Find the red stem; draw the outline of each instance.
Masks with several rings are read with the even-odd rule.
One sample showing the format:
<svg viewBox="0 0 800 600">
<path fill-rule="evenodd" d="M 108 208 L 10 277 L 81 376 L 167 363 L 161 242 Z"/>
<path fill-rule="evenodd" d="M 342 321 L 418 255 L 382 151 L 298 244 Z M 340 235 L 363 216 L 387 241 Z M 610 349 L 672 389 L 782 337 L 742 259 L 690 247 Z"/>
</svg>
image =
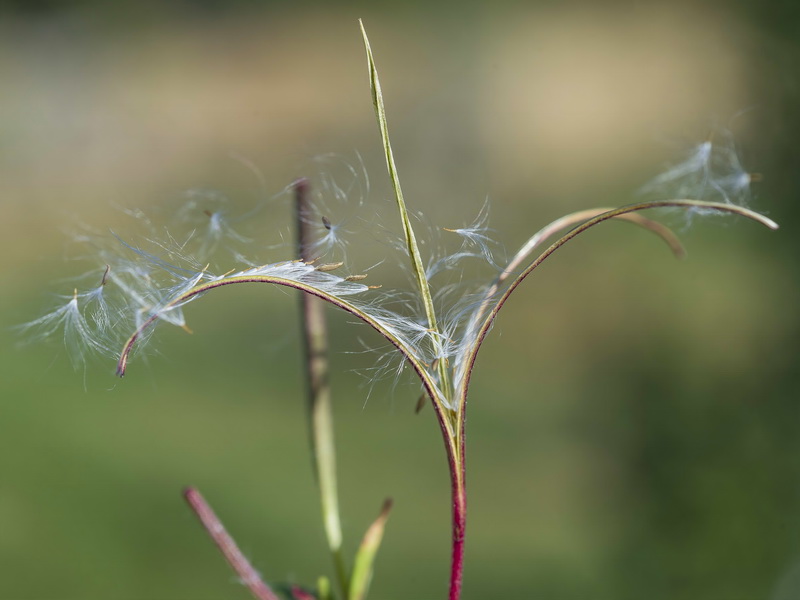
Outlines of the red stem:
<svg viewBox="0 0 800 600">
<path fill-rule="evenodd" d="M 451 480 L 452 512 L 452 546 L 449 600 L 460 600 L 463 576 L 466 527 L 467 510 L 465 448 L 465 407 L 462 407 L 462 414 L 458 417 L 459 430 L 455 440 L 446 444 Z M 460 461 L 456 455 L 456 451 L 460 457 Z"/>
<path fill-rule="evenodd" d="M 437 416 L 445 443 L 451 484 L 452 520 L 452 536 L 451 569 L 448 600 L 460 600 L 463 576 L 467 509 L 465 469 L 465 413 L 463 409 L 456 421 L 455 432 L 448 426 L 446 414 L 437 410 Z"/>
<path fill-rule="evenodd" d="M 257 600 L 280 600 L 268 585 L 262 581 L 260 576 L 240 550 L 233 539 L 227 532 L 221 522 L 198 490 L 192 487 L 184 489 L 184 496 L 187 502 L 199 519 L 209 535 L 223 554 L 230 565 L 238 575 L 242 583 L 247 586 Z"/>
<path fill-rule="evenodd" d="M 316 598 L 311 594 L 307 592 L 298 586 L 292 586 L 290 591 L 294 599 L 295 600 L 316 600 Z"/>
</svg>

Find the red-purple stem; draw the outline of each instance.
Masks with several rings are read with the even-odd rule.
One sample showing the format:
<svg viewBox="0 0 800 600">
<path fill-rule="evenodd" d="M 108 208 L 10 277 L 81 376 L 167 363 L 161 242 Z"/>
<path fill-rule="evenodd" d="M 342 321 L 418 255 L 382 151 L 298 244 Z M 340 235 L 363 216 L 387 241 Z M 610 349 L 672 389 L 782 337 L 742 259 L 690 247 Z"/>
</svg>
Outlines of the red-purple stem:
<svg viewBox="0 0 800 600">
<path fill-rule="evenodd" d="M 316 600 L 315 596 L 304 590 L 298 586 L 295 585 L 291 587 L 290 591 L 294 599 L 295 600 Z"/>
<path fill-rule="evenodd" d="M 227 532 L 218 518 L 198 490 L 192 487 L 184 489 L 184 496 L 187 502 L 209 535 L 220 550 L 243 584 L 247 586 L 257 600 L 280 600 L 268 585 L 262 581 L 260 576 L 240 550 L 233 539 Z"/>
<path fill-rule="evenodd" d="M 449 600 L 459 600 L 461 592 L 463 576 L 466 526 L 467 506 L 465 471 L 465 415 L 463 411 L 459 420 L 459 434 L 457 439 L 450 442 L 445 440 L 447 448 L 451 482 L 452 512 L 452 541 L 451 570 L 449 594 Z M 460 458 L 454 456 L 454 451 L 459 452 Z"/>
</svg>

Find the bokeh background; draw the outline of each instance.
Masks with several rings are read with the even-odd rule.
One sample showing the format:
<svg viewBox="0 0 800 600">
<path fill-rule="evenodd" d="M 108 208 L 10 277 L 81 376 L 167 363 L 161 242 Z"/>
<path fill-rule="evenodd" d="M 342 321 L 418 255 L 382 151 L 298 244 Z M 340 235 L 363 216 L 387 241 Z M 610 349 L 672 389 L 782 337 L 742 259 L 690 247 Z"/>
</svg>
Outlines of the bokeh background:
<svg viewBox="0 0 800 600">
<path fill-rule="evenodd" d="M 248 598 L 180 499 L 184 484 L 202 489 L 251 559 L 270 581 L 311 583 L 328 568 L 306 442 L 294 297 L 271 289 L 225 290 L 187 308 L 194 336 L 163 328 L 150 358 L 138 360 L 121 383 L 108 360 L 74 372 L 60 342 L 23 344 L 11 326 L 38 317 L 82 270 L 66 236 L 79 222 L 125 235 L 129 221 L 120 206 L 157 212 L 188 189 L 220 190 L 241 211 L 318 167 L 321 155 L 360 156 L 371 181 L 365 200 L 394 217 L 370 100 L 357 18 L 365 18 L 380 68 L 397 158 L 409 205 L 439 227 L 469 224 L 489 197 L 493 234 L 511 252 L 540 226 L 574 209 L 632 202 L 635 189 L 715 129 L 733 130 L 746 167 L 763 175 L 751 204 L 782 223 L 777 234 L 740 219 L 669 220 L 679 228 L 690 258 L 675 262 L 657 241 L 625 224 L 598 228 L 555 256 L 508 304 L 480 358 L 472 389 L 469 424 L 470 514 L 464 597 L 739 599 L 800 597 L 800 399 L 798 395 L 798 137 L 800 130 L 800 10 L 795 2 L 514 2 L 370 3 L 220 2 L 18 2 L 0 3 L 0 221 L 3 282 L 0 314 L 0 598 Z M 376 568 L 372 598 L 442 598 L 446 591 L 449 556 L 448 480 L 442 444 L 430 409 L 413 415 L 417 391 L 403 382 L 366 385 L 361 374 L 375 357 L 361 350 L 376 341 L 331 311 L 342 506 L 347 547 L 352 551 L 386 495 L 396 502 Z M 288 205 L 278 196 L 265 223 L 286 227 Z M 389 288 L 409 285 L 399 269 L 383 268 L 380 283 Z M 352 252 L 354 270 L 374 264 L 373 254 Z M 259 179 L 231 155 L 245 157 L 261 171 Z"/>
</svg>

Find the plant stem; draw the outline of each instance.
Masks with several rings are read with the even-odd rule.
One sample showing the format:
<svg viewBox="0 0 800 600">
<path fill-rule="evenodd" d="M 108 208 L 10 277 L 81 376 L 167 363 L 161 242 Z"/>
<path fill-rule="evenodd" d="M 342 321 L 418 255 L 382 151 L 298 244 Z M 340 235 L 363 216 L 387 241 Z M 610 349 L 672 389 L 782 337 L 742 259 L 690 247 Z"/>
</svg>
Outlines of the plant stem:
<svg viewBox="0 0 800 600">
<path fill-rule="evenodd" d="M 227 532 L 218 518 L 198 490 L 192 487 L 184 489 L 184 496 L 187 502 L 211 538 L 221 551 L 244 585 L 246 585 L 257 600 L 280 600 L 267 584 L 263 582 L 260 576 L 247 559 L 241 552 L 233 539 Z"/>
<path fill-rule="evenodd" d="M 342 537 L 338 504 L 335 448 L 331 394 L 329 383 L 329 366 L 327 356 L 327 331 L 323 301 L 309 294 L 301 293 L 300 299 L 308 396 L 309 437 L 311 442 L 314 472 L 319 488 L 325 533 L 334 564 L 337 580 L 344 597 L 349 597 L 349 577 L 342 553 Z M 309 183 L 308 179 L 299 179 L 294 184 L 298 251 L 301 259 L 307 263 L 316 258 L 310 255 L 313 234 L 310 225 L 311 213 L 308 200 Z"/>
<path fill-rule="evenodd" d="M 465 420 L 460 417 L 455 439 L 445 439 L 447 450 L 451 482 L 452 516 L 452 536 L 451 569 L 449 593 L 448 600 L 459 600 L 461 591 L 463 577 L 467 508 L 465 449 Z"/>
</svg>

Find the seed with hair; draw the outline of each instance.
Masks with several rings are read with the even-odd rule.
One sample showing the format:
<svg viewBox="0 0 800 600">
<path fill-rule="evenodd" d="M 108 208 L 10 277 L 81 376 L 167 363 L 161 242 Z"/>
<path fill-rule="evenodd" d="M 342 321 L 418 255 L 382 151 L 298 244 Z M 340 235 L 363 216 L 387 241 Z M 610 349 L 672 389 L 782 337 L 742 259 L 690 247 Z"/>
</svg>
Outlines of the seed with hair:
<svg viewBox="0 0 800 600">
<path fill-rule="evenodd" d="M 326 230 L 330 231 L 331 229 L 331 224 L 330 220 L 326 217 L 322 215 L 322 223 Z"/>
<path fill-rule="evenodd" d="M 346 281 L 353 282 L 360 281 L 364 280 L 367 276 L 366 274 L 358 274 L 356 275 L 351 275 L 345 278 Z"/>
<path fill-rule="evenodd" d="M 106 264 L 104 272 L 101 281 L 100 285 L 101 287 L 106 285 L 110 271 L 110 265 Z"/>
<path fill-rule="evenodd" d="M 345 263 L 341 262 L 333 263 L 323 264 L 316 267 L 316 270 L 324 272 L 332 271 L 341 267 Z"/>
</svg>

